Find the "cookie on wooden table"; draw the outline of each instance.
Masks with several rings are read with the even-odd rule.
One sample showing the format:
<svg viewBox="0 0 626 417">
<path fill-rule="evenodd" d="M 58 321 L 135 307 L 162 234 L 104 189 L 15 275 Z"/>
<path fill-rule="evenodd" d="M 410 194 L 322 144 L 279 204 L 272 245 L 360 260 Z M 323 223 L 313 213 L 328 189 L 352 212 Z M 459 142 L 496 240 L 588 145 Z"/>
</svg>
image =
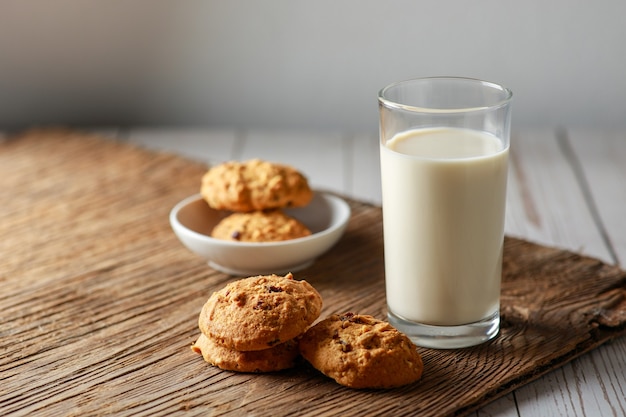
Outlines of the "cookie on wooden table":
<svg viewBox="0 0 626 417">
<path fill-rule="evenodd" d="M 290 273 L 284 276 L 272 275 L 251 277 L 232 282 L 220 290 L 213 293 L 203 307 L 199 317 L 199 327 L 202 333 L 214 339 L 217 343 L 238 351 L 250 351 L 267 349 L 301 335 L 319 316 L 322 308 L 322 297 L 308 282 L 293 279 L 293 275 Z"/>
<path fill-rule="evenodd" d="M 317 369 L 342 385 L 354 388 L 393 388 L 411 383 L 420 379 L 423 371 L 423 362 L 415 346 L 408 337 L 390 325 L 371 316 L 348 313 L 340 315 L 332 315 L 313 326 L 299 340 L 300 354 Z"/>
<path fill-rule="evenodd" d="M 268 162 L 258 159 L 242 162 L 232 161 L 223 163 L 212 168 L 202 176 L 201 195 L 213 209 L 243 212 L 291 207 L 301 207 L 307 205 L 312 198 L 312 191 L 305 176 L 291 166 Z"/>
<path fill-rule="evenodd" d="M 217 239 L 244 242 L 269 242 L 289 240 L 302 237 L 308 236 L 312 233 L 306 226 L 294 218 L 287 215 L 279 209 L 267 211 L 258 211 L 243 213 L 234 213 L 221 220 L 212 230 L 211 236 Z"/>
<path fill-rule="evenodd" d="M 244 352 L 226 348 L 205 335 L 201 334 L 198 339 L 192 346 L 192 350 L 197 353 L 202 355 L 205 361 L 224 370 L 250 373 L 273 372 L 288 369 L 294 367 L 299 354 L 298 345 L 295 340 L 290 340 L 265 350 L 249 351 Z"/>
</svg>

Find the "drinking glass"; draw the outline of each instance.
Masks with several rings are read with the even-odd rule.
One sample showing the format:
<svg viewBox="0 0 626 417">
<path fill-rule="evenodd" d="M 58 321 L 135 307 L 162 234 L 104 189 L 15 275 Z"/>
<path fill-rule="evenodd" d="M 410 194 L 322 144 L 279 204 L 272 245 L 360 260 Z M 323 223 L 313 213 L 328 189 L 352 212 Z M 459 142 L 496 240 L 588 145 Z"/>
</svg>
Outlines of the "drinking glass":
<svg viewBox="0 0 626 417">
<path fill-rule="evenodd" d="M 386 296 L 389 322 L 410 337 L 415 344 L 426 347 L 448 349 L 478 345 L 498 335 L 500 322 L 499 307 L 511 115 L 512 92 L 499 84 L 475 79 L 451 77 L 433 77 L 409 80 L 392 84 L 379 91 L 380 141 Z"/>
</svg>

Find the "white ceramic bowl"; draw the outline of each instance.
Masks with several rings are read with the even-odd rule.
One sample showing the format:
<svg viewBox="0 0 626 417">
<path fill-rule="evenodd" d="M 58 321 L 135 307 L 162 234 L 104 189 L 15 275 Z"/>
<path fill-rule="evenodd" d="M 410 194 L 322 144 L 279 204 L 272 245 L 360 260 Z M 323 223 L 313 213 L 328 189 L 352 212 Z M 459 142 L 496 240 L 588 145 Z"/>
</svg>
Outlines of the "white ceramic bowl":
<svg viewBox="0 0 626 417">
<path fill-rule="evenodd" d="M 344 232 L 350 217 L 350 208 L 344 200 L 333 195 L 316 192 L 311 202 L 305 207 L 284 210 L 287 214 L 299 220 L 311 230 L 312 234 L 306 237 L 284 241 L 259 243 L 253 242 L 235 242 L 216 239 L 209 236 L 211 230 L 228 212 L 211 209 L 199 194 L 187 198 L 178 203 L 171 211 L 169 217 L 171 226 L 176 235 L 188 249 L 206 259 L 211 267 L 231 275 L 254 276 L 254 275 L 279 274 L 300 270 L 312 264 L 315 259 L 330 249 L 340 238 Z"/>
</svg>

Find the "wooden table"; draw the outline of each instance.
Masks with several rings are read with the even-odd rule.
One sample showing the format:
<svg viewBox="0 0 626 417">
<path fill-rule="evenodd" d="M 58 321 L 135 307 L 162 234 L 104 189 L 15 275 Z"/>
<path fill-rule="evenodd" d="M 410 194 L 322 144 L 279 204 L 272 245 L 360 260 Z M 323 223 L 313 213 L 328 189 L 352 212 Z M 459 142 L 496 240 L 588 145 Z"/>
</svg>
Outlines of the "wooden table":
<svg viewBox="0 0 626 417">
<path fill-rule="evenodd" d="M 197 313 L 197 304 L 211 290 L 193 281 L 208 276 L 207 267 L 185 255 L 170 259 L 167 273 L 192 292 L 161 293 L 163 271 L 151 271 L 146 265 L 160 262 L 159 248 L 171 247 L 173 239 L 162 226 L 157 231 L 144 224 L 139 213 L 166 212 L 169 207 L 153 207 L 154 202 L 166 203 L 183 196 L 194 187 L 195 178 L 187 178 L 180 162 L 158 153 L 137 173 L 131 159 L 119 158 L 119 146 L 134 145 L 173 152 L 203 164 L 255 157 L 288 162 L 304 171 L 315 188 L 329 190 L 374 206 L 380 203 L 378 145 L 375 134 L 353 134 L 270 131 L 240 131 L 232 129 L 125 129 L 110 127 L 96 132 L 115 141 L 104 153 L 94 148 L 89 165 L 77 165 L 76 175 L 98 172 L 100 195 L 86 187 L 70 186 L 70 191 L 54 181 L 56 170 L 29 165 L 46 155 L 34 156 L 15 169 L 35 170 L 39 179 L 32 194 L 23 193 L 24 205 L 3 203 L 0 220 L 12 218 L 20 207 L 28 212 L 14 230 L 31 227 L 47 212 L 35 202 L 50 201 L 52 192 L 67 193 L 80 202 L 83 195 L 90 195 L 89 204 L 107 203 L 106 209 L 75 212 L 71 206 L 55 205 L 55 218 L 67 219 L 69 225 L 84 217 L 85 230 L 71 231 L 80 239 L 45 259 L 37 258 L 37 249 L 45 250 L 63 231 L 63 224 L 41 224 L 43 236 L 33 239 L 30 247 L 12 247 L 6 235 L 1 241 L 0 282 L 4 283 L 0 303 L 0 382 L 0 412 L 18 415 L 41 414 L 71 415 L 88 411 L 92 414 L 121 414 L 166 415 L 175 411 L 183 415 L 205 415 L 209 409 L 199 407 L 193 384 L 173 383 L 158 372 L 166 358 L 179 354 L 180 340 L 193 338 L 193 326 L 188 323 Z M 507 235 L 591 256 L 609 264 L 620 264 L 626 257 L 626 132 L 567 130 L 522 130 L 513 132 L 506 230 Z M 583 415 L 620 416 L 626 414 L 626 337 L 622 335 L 471 413 L 480 416 L 560 416 Z M 159 187 L 136 188 L 133 217 L 124 222 L 125 230 L 107 230 L 106 221 L 125 205 L 115 199 L 115 181 L 122 169 L 132 173 L 135 182 L 147 177 Z M 146 260 L 140 272 L 131 257 L 108 259 L 102 251 L 123 254 L 122 248 L 107 246 L 106 241 L 126 231 L 138 231 L 153 237 L 147 242 L 165 242 L 152 245 L 139 240 L 121 240 Z M 144 293 L 122 292 L 116 300 L 104 277 L 120 279 L 119 273 L 133 281 Z M 73 291 L 56 291 L 39 280 L 43 273 L 51 281 L 77 284 Z M 74 353 L 85 358 L 55 357 L 63 344 L 72 344 Z M 11 301 L 30 291 L 40 297 L 35 303 L 16 304 Z M 64 299 L 83 300 L 81 311 L 65 311 Z M 108 406 L 95 410 L 87 406 L 106 391 Z M 148 388 L 155 383 L 169 388 L 162 400 Z M 171 341 L 171 347 L 164 349 L 151 340 L 151 333 Z M 73 154 L 58 155 L 46 150 L 61 163 L 73 159 Z M 149 311 L 167 312 L 148 324 Z M 100 242 L 93 241 L 88 228 L 102 234 Z M 241 395 L 256 387 L 248 378 Z M 97 261 L 80 274 L 82 262 Z M 139 352 L 148 352 L 152 359 L 138 359 Z M 17 270 L 24 264 L 33 265 L 30 271 Z M 624 300 L 617 301 L 619 311 L 624 312 Z M 138 376 L 140 366 L 152 370 Z M 63 270 L 73 270 L 73 277 L 64 276 Z M 130 299 L 135 301 L 131 310 L 124 303 Z M 184 311 L 172 309 L 176 303 L 184 306 Z M 111 372 L 113 362 L 124 365 Z M 197 172 L 198 166 L 190 163 L 190 172 Z M 174 403 L 169 394 L 185 400 Z M 23 274 L 18 283 L 10 275 Z M 333 408 L 319 411 L 331 416 Z M 202 379 L 200 371 L 189 378 Z M 29 363 L 46 368 L 33 370 Z M 5 188 L 2 199 L 11 198 Z M 37 145 L 32 145 L 32 154 L 37 155 Z M 89 278 L 89 287 L 79 285 Z M 211 408 L 214 414 L 220 414 L 220 408 Z M 18 373 L 29 368 L 33 374 Z M 11 152 L 6 145 L 0 152 Z M 205 394 L 211 387 L 202 385 Z"/>
</svg>

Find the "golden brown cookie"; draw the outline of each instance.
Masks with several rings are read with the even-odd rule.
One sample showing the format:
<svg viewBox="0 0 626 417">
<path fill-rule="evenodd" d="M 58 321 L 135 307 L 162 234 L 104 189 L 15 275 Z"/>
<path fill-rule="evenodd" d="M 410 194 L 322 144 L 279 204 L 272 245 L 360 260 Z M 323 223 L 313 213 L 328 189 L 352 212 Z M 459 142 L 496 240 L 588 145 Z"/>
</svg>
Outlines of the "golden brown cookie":
<svg viewBox="0 0 626 417">
<path fill-rule="evenodd" d="M 307 281 L 294 280 L 290 272 L 285 277 L 274 275 L 250 277 L 229 283 L 222 289 L 213 293 L 203 307 L 199 317 L 199 327 L 202 333 L 212 338 L 217 342 L 231 349 L 242 351 L 263 350 L 295 338 L 304 332 L 320 315 L 322 304 L 322 297 Z"/>
<path fill-rule="evenodd" d="M 290 207 L 301 207 L 309 204 L 313 194 L 306 179 L 299 171 L 287 165 L 278 164 L 256 159 L 243 162 L 232 161 L 223 163 L 212 168 L 205 173 L 202 179 L 201 194 L 211 208 L 238 212 L 245 212 Z"/>
<path fill-rule="evenodd" d="M 299 341 L 300 354 L 317 369 L 342 385 L 354 388 L 393 388 L 414 382 L 420 379 L 423 369 L 423 362 L 415 346 L 408 337 L 390 325 L 371 316 L 347 313 L 340 315 L 332 315 L 310 328 Z"/>
<path fill-rule="evenodd" d="M 312 233 L 304 224 L 277 209 L 268 211 L 257 211 L 245 213 L 234 213 L 223 219 L 212 229 L 211 236 L 217 239 L 244 242 L 271 242 L 288 240 L 308 236 Z"/>
<path fill-rule="evenodd" d="M 258 373 L 263 372 L 273 372 L 288 369 L 295 366 L 297 357 L 299 356 L 298 343 L 294 340 L 290 340 L 268 349 L 263 350 L 242 352 L 226 348 L 205 335 L 201 334 L 196 342 L 192 345 L 191 349 L 195 352 L 202 355 L 205 361 L 224 370 L 240 372 Z"/>
</svg>

